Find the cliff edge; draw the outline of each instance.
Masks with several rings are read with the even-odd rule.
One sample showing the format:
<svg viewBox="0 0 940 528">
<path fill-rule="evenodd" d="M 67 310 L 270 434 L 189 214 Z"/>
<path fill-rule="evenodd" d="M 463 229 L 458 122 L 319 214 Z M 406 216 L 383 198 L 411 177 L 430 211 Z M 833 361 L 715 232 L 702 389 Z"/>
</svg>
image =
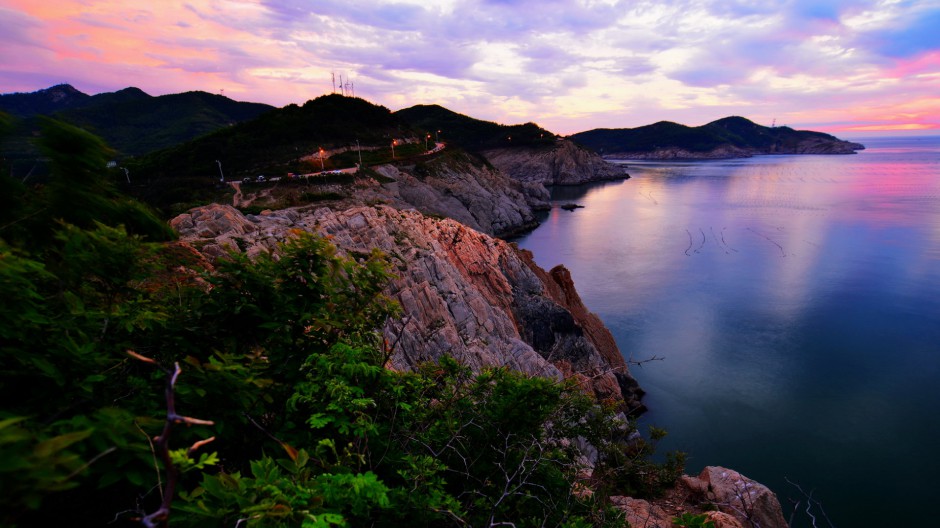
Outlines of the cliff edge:
<svg viewBox="0 0 940 528">
<path fill-rule="evenodd" d="M 546 186 L 561 185 L 574 185 L 592 182 L 622 179 L 630 177 L 624 172 L 623 167 L 609 163 L 596 153 L 581 147 L 568 140 L 559 140 L 552 146 L 498 148 L 485 150 L 480 153 L 495 167 L 517 181 L 542 184 Z"/>
<path fill-rule="evenodd" d="M 502 365 L 525 373 L 559 379 L 573 377 L 600 400 L 618 402 L 626 412 L 642 411 L 641 392 L 606 328 L 580 301 L 566 269 L 558 267 L 547 273 L 534 263 L 531 254 L 452 220 L 430 218 L 414 211 L 401 211 L 387 206 L 357 207 L 341 211 L 327 209 L 291 209 L 246 216 L 229 206 L 215 204 L 195 209 L 170 221 L 183 239 L 211 259 L 231 249 L 253 253 L 274 250 L 295 228 L 327 236 L 342 250 L 354 253 L 378 248 L 388 256 L 399 275 L 389 284 L 387 293 L 401 302 L 403 319 L 389 322 L 383 330 L 388 343 L 394 344 L 389 366 L 396 369 L 409 369 L 447 354 L 475 370 Z"/>
</svg>

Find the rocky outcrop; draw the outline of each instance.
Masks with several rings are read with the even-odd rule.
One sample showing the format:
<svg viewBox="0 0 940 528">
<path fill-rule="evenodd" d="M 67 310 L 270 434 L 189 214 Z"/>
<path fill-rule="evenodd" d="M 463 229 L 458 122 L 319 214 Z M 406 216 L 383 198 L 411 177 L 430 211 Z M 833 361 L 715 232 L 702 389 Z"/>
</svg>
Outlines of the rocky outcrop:
<svg viewBox="0 0 940 528">
<path fill-rule="evenodd" d="M 298 229 L 327 236 L 341 249 L 354 254 L 377 248 L 385 252 L 398 275 L 389 285 L 386 292 L 401 303 L 403 316 L 382 329 L 393 350 L 387 367 L 404 371 L 447 354 L 475 370 L 499 366 L 538 376 L 575 379 L 586 392 L 621 405 L 628 412 L 643 411 L 640 391 L 611 335 L 599 318 L 584 306 L 567 270 L 561 265 L 547 272 L 535 264 L 531 253 L 450 220 L 430 218 L 415 211 L 404 211 L 385 206 L 357 207 L 337 212 L 328 208 L 298 208 L 244 215 L 232 207 L 215 204 L 195 209 L 170 221 L 184 244 L 189 244 L 210 260 L 234 250 L 252 254 L 277 250 L 278 245 Z M 709 466 L 697 477 L 683 476 L 663 498 L 651 502 L 627 497 L 611 497 L 612 504 L 623 511 L 631 526 L 672 528 L 671 519 L 684 513 L 706 513 L 718 528 L 786 527 L 779 502 L 770 490 L 732 470 Z"/>
<path fill-rule="evenodd" d="M 388 165 L 376 167 L 375 171 L 388 181 L 358 188 L 354 197 L 361 203 L 384 203 L 400 209 L 416 208 L 426 214 L 448 217 L 479 231 L 498 236 L 505 236 L 531 229 L 539 225 L 532 211 L 549 208 L 549 195 L 543 187 L 513 181 L 500 172 L 467 162 L 450 159 L 437 159 L 418 165 L 403 167 Z"/>
<path fill-rule="evenodd" d="M 445 151 L 439 155 L 408 164 L 393 164 L 373 166 L 363 173 L 344 175 L 341 182 L 334 176 L 323 177 L 313 176 L 305 179 L 256 188 L 237 187 L 233 205 L 281 209 L 310 203 L 312 199 L 339 210 L 362 205 L 387 205 L 400 209 L 417 209 L 427 215 L 452 218 L 474 229 L 494 236 L 508 236 L 533 229 L 538 223 L 534 212 L 550 209 L 550 194 L 541 184 L 516 181 L 469 154 Z"/>
<path fill-rule="evenodd" d="M 625 514 L 631 526 L 644 526 L 648 528 L 673 528 L 671 519 L 686 513 L 706 515 L 718 528 L 786 528 L 788 524 L 783 515 L 781 506 L 775 494 L 765 486 L 750 479 L 733 470 L 715 466 L 708 466 L 696 477 L 684 475 L 663 498 L 651 502 L 627 497 L 611 497 L 612 503 Z"/>
<path fill-rule="evenodd" d="M 486 152 L 492 167 L 477 156 L 452 150 L 407 164 L 392 164 L 370 167 L 368 172 L 373 178 L 359 176 L 353 184 L 319 183 L 316 176 L 303 181 L 305 192 L 294 192 L 298 196 L 285 202 L 296 205 L 303 202 L 299 195 L 344 197 L 331 205 L 339 210 L 356 205 L 384 204 L 400 209 L 416 209 L 428 215 L 452 218 L 467 226 L 487 234 L 504 237 L 531 230 L 539 224 L 534 212 L 551 209 L 550 194 L 544 185 L 573 184 L 628 177 L 619 166 L 608 163 L 595 154 L 566 141 L 560 141 L 554 147 L 499 149 Z M 278 205 L 279 195 L 290 191 L 267 188 L 268 196 L 260 196 L 261 190 L 248 197 L 237 195 L 241 205 Z M 249 193 L 243 187 L 240 192 Z"/>
<path fill-rule="evenodd" d="M 773 154 L 832 154 L 836 155 L 851 154 L 855 154 L 856 151 L 865 149 L 864 145 L 857 143 L 841 140 L 830 140 L 825 138 L 815 137 L 810 137 L 802 140 L 792 147 L 778 148 L 773 148 L 766 152 L 760 153 Z"/>
<path fill-rule="evenodd" d="M 414 211 L 397 210 L 388 206 L 356 207 L 344 211 L 290 209 L 245 216 L 230 206 L 212 205 L 195 209 L 170 221 L 183 239 L 210 257 L 220 256 L 230 249 L 252 253 L 274 250 L 295 228 L 328 236 L 342 251 L 357 252 L 378 248 L 384 252 L 400 275 L 389 284 L 387 293 L 400 301 L 404 316 L 383 329 L 389 343 L 395 343 L 389 367 L 408 370 L 423 362 L 435 360 L 446 354 L 475 369 L 494 366 L 505 366 L 525 373 L 559 379 L 573 375 L 585 389 L 601 399 L 622 401 L 626 411 L 639 409 L 639 391 L 611 337 L 599 320 L 583 306 L 564 267 L 545 272 L 533 262 L 531 254 L 452 220 L 430 218 Z"/>
<path fill-rule="evenodd" d="M 595 153 L 566 140 L 559 140 L 551 147 L 522 147 L 491 149 L 482 152 L 483 156 L 495 167 L 517 181 L 547 185 L 573 185 L 597 181 L 614 180 L 629 177 L 621 166 L 609 163 Z"/>
</svg>

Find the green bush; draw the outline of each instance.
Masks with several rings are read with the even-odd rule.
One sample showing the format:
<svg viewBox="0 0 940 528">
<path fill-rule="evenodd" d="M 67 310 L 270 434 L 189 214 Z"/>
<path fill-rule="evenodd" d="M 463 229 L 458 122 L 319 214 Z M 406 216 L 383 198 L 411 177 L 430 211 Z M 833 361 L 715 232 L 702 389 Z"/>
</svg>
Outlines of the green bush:
<svg viewBox="0 0 940 528">
<path fill-rule="evenodd" d="M 298 232 L 275 256 L 231 254 L 198 278 L 178 270 L 198 268 L 198 260 L 178 246 L 155 243 L 120 226 L 120 216 L 104 215 L 105 224 L 78 210 L 73 219 L 88 218 L 89 224 L 51 223 L 40 240 L 21 230 L 0 233 L 0 420 L 0 524 L 6 526 L 166 524 L 181 526 L 476 526 L 511 523 L 517 526 L 616 526 L 620 521 L 602 499 L 617 489 L 652 495 L 676 475 L 678 460 L 659 466 L 649 460 L 658 435 L 649 442 L 631 437 L 633 427 L 573 386 L 498 368 L 475 373 L 447 358 L 410 373 L 385 369 L 390 352 L 379 331 L 399 307 L 382 293 L 392 276 L 387 260 L 379 252 L 344 256 L 326 239 Z M 584 466 L 573 440 L 580 437 L 600 450 L 594 469 L 596 494 L 581 493 Z M 169 412 L 211 420 L 166 419 Z"/>
</svg>

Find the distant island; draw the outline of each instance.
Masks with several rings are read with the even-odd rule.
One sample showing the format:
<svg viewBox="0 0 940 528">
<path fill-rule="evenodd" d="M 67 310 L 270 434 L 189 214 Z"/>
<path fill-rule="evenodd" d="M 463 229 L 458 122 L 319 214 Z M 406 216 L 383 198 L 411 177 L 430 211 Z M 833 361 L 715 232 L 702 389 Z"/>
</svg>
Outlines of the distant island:
<svg viewBox="0 0 940 528">
<path fill-rule="evenodd" d="M 607 129 L 595 129 L 575 134 L 568 138 L 575 142 L 596 151 L 607 159 L 718 159 L 748 157 L 756 155 L 779 154 L 852 154 L 865 148 L 862 144 L 841 140 L 831 135 L 819 132 L 796 130 L 786 126 L 770 127 L 761 126 L 743 117 L 731 116 L 695 128 L 667 121 L 635 128 Z"/>
</svg>

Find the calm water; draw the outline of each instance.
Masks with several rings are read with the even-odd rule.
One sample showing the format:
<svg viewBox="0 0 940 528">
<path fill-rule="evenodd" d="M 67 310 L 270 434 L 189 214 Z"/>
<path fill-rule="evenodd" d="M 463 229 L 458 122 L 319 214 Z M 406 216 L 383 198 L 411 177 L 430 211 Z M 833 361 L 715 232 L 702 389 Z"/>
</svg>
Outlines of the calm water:
<svg viewBox="0 0 940 528">
<path fill-rule="evenodd" d="M 862 139 L 869 149 L 853 156 L 768 156 L 731 161 L 629 163 L 631 179 L 621 182 L 555 190 L 556 203 L 576 202 L 586 207 L 570 212 L 555 208 L 538 229 L 518 241 L 545 268 L 564 263 L 571 271 L 583 299 L 611 328 L 623 353 L 632 359 L 665 358 L 632 370 L 648 394 L 645 401 L 651 410 L 642 420 L 670 430 L 663 447 L 690 452 L 689 472 L 697 472 L 705 465 L 728 465 L 776 490 L 788 517 L 792 509 L 787 498 L 802 498 L 785 477 L 815 492 L 835 526 L 934 526 L 940 474 L 940 138 Z M 804 514 L 794 526 L 810 525 Z"/>
</svg>

